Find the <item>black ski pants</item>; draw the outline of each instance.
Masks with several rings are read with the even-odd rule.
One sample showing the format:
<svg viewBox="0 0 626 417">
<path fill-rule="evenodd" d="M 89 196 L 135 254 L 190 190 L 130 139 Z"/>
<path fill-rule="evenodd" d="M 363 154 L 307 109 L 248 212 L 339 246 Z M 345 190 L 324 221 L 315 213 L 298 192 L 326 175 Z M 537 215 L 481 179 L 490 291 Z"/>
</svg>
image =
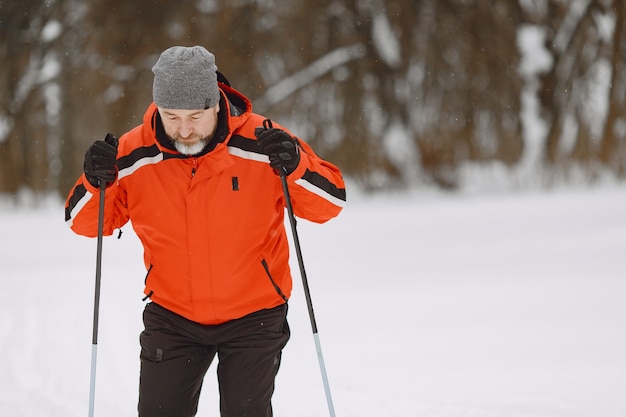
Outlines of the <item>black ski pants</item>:
<svg viewBox="0 0 626 417">
<path fill-rule="evenodd" d="M 145 308 L 143 317 L 145 328 L 140 337 L 141 349 L 141 364 L 138 408 L 140 417 L 191 417 L 196 415 L 204 375 L 217 354 L 218 360 L 217 370 L 220 400 L 221 417 L 272 417 L 271 399 L 274 389 L 274 382 L 280 365 L 281 353 L 289 338 L 290 333 L 286 318 L 287 312 L 286 304 L 271 309 L 258 311 L 239 319 L 215 326 L 206 326 L 188 320 L 154 303 L 148 303 Z"/>
</svg>

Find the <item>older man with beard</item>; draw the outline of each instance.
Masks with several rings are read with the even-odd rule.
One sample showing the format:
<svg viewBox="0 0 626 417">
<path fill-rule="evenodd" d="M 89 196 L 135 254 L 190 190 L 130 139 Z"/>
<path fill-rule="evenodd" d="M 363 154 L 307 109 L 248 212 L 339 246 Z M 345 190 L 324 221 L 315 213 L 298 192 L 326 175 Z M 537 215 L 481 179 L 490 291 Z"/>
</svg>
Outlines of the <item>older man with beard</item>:
<svg viewBox="0 0 626 417">
<path fill-rule="evenodd" d="M 253 112 L 250 100 L 233 88 L 217 70 L 214 55 L 201 46 L 187 47 L 175 46 L 163 52 L 154 67 L 153 97 L 141 124 L 118 138 L 110 134 L 94 142 L 85 153 L 84 171 L 66 198 L 65 220 L 75 233 L 95 238 L 98 232 L 98 188 L 106 183 L 104 232 L 106 236 L 130 221 L 143 246 L 146 269 L 144 327 L 140 337 L 141 361 L 138 408 L 140 417 L 190 417 L 196 414 L 203 378 L 216 355 L 222 417 L 272 416 L 271 399 L 283 349 L 289 338 L 286 307 L 292 290 L 288 242 L 283 220 L 286 203 L 278 173 L 286 174 L 296 216 L 321 224 L 339 214 L 345 202 L 345 187 L 339 168 L 319 157 L 306 142 L 294 136 L 289 130 Z"/>
</svg>

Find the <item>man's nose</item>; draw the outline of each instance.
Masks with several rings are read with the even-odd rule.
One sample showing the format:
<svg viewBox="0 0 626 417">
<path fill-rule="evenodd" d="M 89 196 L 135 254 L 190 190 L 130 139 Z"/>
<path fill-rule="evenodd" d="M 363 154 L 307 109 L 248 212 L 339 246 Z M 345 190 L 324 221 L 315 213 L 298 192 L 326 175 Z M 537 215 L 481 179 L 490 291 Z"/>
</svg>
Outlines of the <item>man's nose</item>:
<svg viewBox="0 0 626 417">
<path fill-rule="evenodd" d="M 190 123 L 184 122 L 182 122 L 179 131 L 180 135 L 184 138 L 186 138 L 193 132 L 193 128 Z"/>
</svg>

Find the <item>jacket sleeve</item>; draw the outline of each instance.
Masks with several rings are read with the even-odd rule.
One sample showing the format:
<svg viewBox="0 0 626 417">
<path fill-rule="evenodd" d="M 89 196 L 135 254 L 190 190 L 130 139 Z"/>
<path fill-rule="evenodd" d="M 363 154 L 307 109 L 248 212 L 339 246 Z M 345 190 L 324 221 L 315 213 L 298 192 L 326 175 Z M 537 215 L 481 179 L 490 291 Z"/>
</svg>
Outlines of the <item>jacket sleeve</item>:
<svg viewBox="0 0 626 417">
<path fill-rule="evenodd" d="M 287 177 L 294 214 L 301 218 L 318 223 L 322 223 L 338 215 L 345 205 L 346 201 L 345 184 L 340 170 L 334 165 L 319 157 L 306 142 L 298 139 L 301 153 L 301 161 L 297 168 Z"/>
<path fill-rule="evenodd" d="M 67 225 L 77 234 L 89 237 L 96 237 L 98 230 L 98 224 L 100 189 L 90 184 L 83 174 L 77 181 L 67 197 L 65 208 L 65 220 Z M 115 229 L 123 226 L 128 220 L 128 212 L 125 201 L 126 192 L 120 188 L 117 181 L 108 186 L 105 191 L 105 203 L 103 233 L 106 236 L 111 235 Z"/>
</svg>

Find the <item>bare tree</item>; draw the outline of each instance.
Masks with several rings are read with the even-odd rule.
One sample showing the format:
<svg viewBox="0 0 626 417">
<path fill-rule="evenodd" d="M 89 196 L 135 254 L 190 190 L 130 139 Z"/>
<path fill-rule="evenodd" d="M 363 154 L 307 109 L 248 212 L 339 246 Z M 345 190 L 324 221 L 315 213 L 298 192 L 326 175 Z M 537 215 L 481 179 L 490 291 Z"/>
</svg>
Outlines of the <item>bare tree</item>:
<svg viewBox="0 0 626 417">
<path fill-rule="evenodd" d="M 624 21 L 626 17 L 624 2 L 620 0 L 613 0 L 612 5 L 612 12 L 608 13 L 613 19 L 615 25 L 612 40 L 610 85 L 609 106 L 599 152 L 600 161 L 612 168 L 622 175 L 626 174 L 626 121 L 625 117 L 626 113 L 626 75 L 623 70 L 626 60 L 626 31 Z"/>
<path fill-rule="evenodd" d="M 568 4 L 561 2 L 549 2 L 549 12 L 545 23 L 550 29 L 546 43 L 555 60 L 554 68 L 544 76 L 540 96 L 543 105 L 545 117 L 550 127 L 546 142 L 546 160 L 557 166 L 578 163 L 593 168 L 601 161 L 607 164 L 621 164 L 612 156 L 618 154 L 618 141 L 624 134 L 620 132 L 620 114 L 624 110 L 623 97 L 625 79 L 619 70 L 624 64 L 623 1 L 593 0 Z"/>
<path fill-rule="evenodd" d="M 50 104 L 45 87 L 54 69 L 51 65 L 48 46 L 44 31 L 48 27 L 50 10 L 37 1 L 32 0 L 20 2 L 9 2 L 0 6 L 0 37 L 1 41 L 0 57 L 7 65 L 0 67 L 0 81 L 4 87 L 0 91 L 0 190 L 15 194 L 20 188 L 28 188 L 38 191 L 45 190 L 48 171 L 47 140 L 48 124 L 46 108 Z"/>
</svg>

